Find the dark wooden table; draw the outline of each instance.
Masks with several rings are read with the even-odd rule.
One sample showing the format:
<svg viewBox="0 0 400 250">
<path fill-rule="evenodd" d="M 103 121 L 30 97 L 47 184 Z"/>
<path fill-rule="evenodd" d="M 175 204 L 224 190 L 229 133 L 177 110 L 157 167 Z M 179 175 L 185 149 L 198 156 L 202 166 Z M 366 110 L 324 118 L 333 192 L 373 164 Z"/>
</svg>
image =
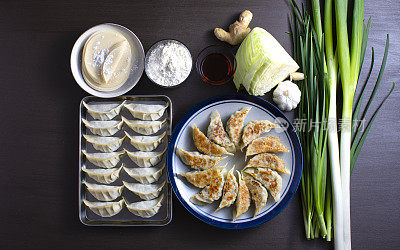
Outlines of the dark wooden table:
<svg viewBox="0 0 400 250">
<path fill-rule="evenodd" d="M 154 41 L 165 38 L 175 38 L 185 43 L 194 57 L 206 46 L 218 42 L 212 34 L 212 29 L 217 26 L 227 27 L 243 9 L 250 9 L 255 15 L 250 27 L 260 26 L 266 28 L 290 51 L 291 47 L 288 31 L 288 4 L 284 1 L 256 1 L 252 0 L 236 1 L 182 1 L 176 0 L 148 1 L 42 1 L 2 1 L 0 9 L 0 50 L 1 108 L 0 131 L 1 139 L 0 162 L 0 196 L 3 203 L 0 207 L 0 248 L 41 248 L 46 247 L 69 248 L 169 248 L 173 249 L 210 248 L 324 248 L 333 246 L 321 240 L 305 241 L 299 194 L 295 196 L 286 209 L 271 221 L 255 228 L 238 231 L 221 230 L 203 223 L 187 212 L 175 197 L 173 201 L 173 220 L 168 226 L 153 228 L 121 228 L 87 227 L 81 224 L 78 217 L 77 151 L 78 147 L 78 108 L 80 100 L 87 94 L 77 86 L 70 72 L 69 59 L 72 46 L 82 32 L 94 25 L 107 22 L 117 23 L 129 27 L 141 40 L 146 51 Z M 400 227 L 399 206 L 400 151 L 398 144 L 400 140 L 400 92 L 398 86 L 377 118 L 359 158 L 352 179 L 352 236 L 354 249 L 400 248 L 400 237 L 398 231 Z M 392 81 L 400 82 L 399 70 L 400 52 L 400 2 L 396 0 L 373 1 L 365 0 L 365 16 L 373 16 L 368 47 L 374 46 L 378 63 L 382 58 L 386 32 L 391 34 L 390 52 L 385 75 L 376 99 L 381 100 L 389 89 Z M 154 86 L 144 75 L 139 83 L 129 94 L 166 94 L 173 100 L 175 124 L 193 104 L 211 96 L 236 92 L 232 83 L 217 87 L 202 83 L 194 70 L 185 83 L 177 89 L 167 90 Z M 367 66 L 371 54 L 369 49 L 366 56 Z M 376 78 L 378 66 L 373 72 Z"/>
</svg>

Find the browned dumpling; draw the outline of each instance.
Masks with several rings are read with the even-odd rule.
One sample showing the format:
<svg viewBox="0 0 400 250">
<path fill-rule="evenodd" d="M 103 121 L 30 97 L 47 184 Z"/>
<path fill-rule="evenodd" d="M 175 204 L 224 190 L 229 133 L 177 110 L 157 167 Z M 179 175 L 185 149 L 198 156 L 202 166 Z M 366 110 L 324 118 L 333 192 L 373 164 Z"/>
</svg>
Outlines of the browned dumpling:
<svg viewBox="0 0 400 250">
<path fill-rule="evenodd" d="M 248 189 L 239 171 L 237 171 L 238 175 L 239 183 L 238 194 L 236 199 L 235 206 L 233 213 L 233 222 L 248 210 L 250 205 L 250 194 Z"/>
<path fill-rule="evenodd" d="M 249 168 L 244 170 L 244 172 L 249 174 L 250 175 L 262 184 L 271 194 L 276 202 L 280 200 L 282 187 L 282 179 L 280 175 L 277 172 L 270 169 L 256 168 Z"/>
<path fill-rule="evenodd" d="M 229 154 L 232 155 L 232 154 L 228 152 L 225 148 L 218 145 L 212 142 L 199 130 L 195 124 L 194 123 L 193 133 L 193 137 L 194 143 L 197 149 L 205 154 L 209 155 L 218 156 L 225 154 Z"/>
<path fill-rule="evenodd" d="M 267 152 L 288 152 L 289 150 L 280 142 L 279 138 L 270 136 L 265 136 L 267 137 L 263 137 L 253 140 L 247 148 L 246 153 L 246 158 L 249 156 Z"/>
<path fill-rule="evenodd" d="M 222 193 L 225 181 L 226 170 L 224 169 L 223 171 L 219 172 L 219 174 L 216 179 L 213 180 L 210 185 L 206 187 L 190 199 L 191 202 L 197 205 L 205 205 L 213 202 L 219 199 L 222 195 Z"/>
<path fill-rule="evenodd" d="M 252 199 L 255 205 L 255 210 L 254 217 L 258 215 L 262 208 L 266 205 L 268 196 L 268 192 L 267 191 L 260 182 L 257 181 L 247 173 L 243 173 L 243 178 L 248 188 L 251 195 L 251 199 Z"/>
<path fill-rule="evenodd" d="M 245 107 L 240 110 L 233 113 L 227 123 L 227 132 L 230 137 L 232 142 L 234 143 L 236 147 L 239 147 L 239 145 L 243 128 L 244 124 L 244 121 L 247 115 L 251 108 L 252 107 Z"/>
<path fill-rule="evenodd" d="M 228 173 L 223 190 L 223 195 L 219 206 L 216 211 L 217 211 L 222 208 L 231 206 L 235 201 L 237 196 L 238 190 L 238 183 L 235 176 L 233 172 L 235 167 L 233 166 L 231 170 Z"/>
<path fill-rule="evenodd" d="M 271 129 L 275 127 L 275 124 L 270 122 L 270 121 L 265 120 L 261 120 L 259 121 L 251 121 L 244 127 L 243 132 L 242 138 L 241 149 L 245 147 L 255 139 L 262 135 L 263 134 L 270 131 Z"/>
<path fill-rule="evenodd" d="M 192 168 L 196 170 L 204 170 L 212 167 L 219 163 L 221 161 L 227 157 L 211 156 L 202 154 L 198 152 L 191 152 L 183 150 L 177 147 L 176 152 L 177 154 L 180 158 L 184 164 L 188 165 Z"/>
<path fill-rule="evenodd" d="M 274 154 L 267 153 L 263 153 L 253 157 L 246 166 L 245 169 L 251 167 L 268 168 L 286 174 L 290 174 L 290 171 L 285 167 L 285 163 L 284 162 L 281 158 Z"/>
<path fill-rule="evenodd" d="M 207 136 L 210 140 L 223 147 L 229 152 L 233 153 L 237 150 L 235 146 L 230 139 L 228 135 L 225 131 L 220 115 L 216 109 L 212 114 L 210 118 L 210 123 L 208 127 L 207 134 Z"/>
<path fill-rule="evenodd" d="M 182 176 L 186 178 L 188 182 L 189 182 L 195 186 L 201 188 L 203 188 L 211 184 L 211 182 L 219 177 L 221 172 L 225 169 L 225 166 L 214 166 L 214 167 L 201 171 L 194 171 L 186 173 L 180 174 Z"/>
</svg>

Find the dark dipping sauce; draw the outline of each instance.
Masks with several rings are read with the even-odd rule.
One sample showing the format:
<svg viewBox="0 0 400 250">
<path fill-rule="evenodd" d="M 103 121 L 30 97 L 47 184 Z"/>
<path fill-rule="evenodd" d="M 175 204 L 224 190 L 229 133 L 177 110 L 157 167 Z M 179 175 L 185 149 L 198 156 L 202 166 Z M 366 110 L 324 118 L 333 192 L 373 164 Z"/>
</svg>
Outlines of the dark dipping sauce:
<svg viewBox="0 0 400 250">
<path fill-rule="evenodd" d="M 203 80 L 211 84 L 215 84 L 216 85 L 225 83 L 231 75 L 232 67 L 231 63 L 228 58 L 224 55 L 220 53 L 213 53 L 208 55 L 202 60 L 201 65 L 201 75 L 204 79 Z"/>
</svg>

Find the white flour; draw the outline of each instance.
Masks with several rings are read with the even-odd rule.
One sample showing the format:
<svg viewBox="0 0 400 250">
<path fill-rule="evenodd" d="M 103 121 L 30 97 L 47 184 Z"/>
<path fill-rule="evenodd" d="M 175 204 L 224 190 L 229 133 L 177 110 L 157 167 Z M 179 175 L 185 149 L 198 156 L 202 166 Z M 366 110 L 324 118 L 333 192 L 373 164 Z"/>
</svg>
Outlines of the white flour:
<svg viewBox="0 0 400 250">
<path fill-rule="evenodd" d="M 172 41 L 168 41 L 159 44 L 151 51 L 146 64 L 146 70 L 148 77 L 158 84 L 165 86 L 174 86 L 179 84 L 185 80 L 190 73 L 192 66 L 192 61 L 190 53 L 184 46 L 176 42 Z"/>
</svg>

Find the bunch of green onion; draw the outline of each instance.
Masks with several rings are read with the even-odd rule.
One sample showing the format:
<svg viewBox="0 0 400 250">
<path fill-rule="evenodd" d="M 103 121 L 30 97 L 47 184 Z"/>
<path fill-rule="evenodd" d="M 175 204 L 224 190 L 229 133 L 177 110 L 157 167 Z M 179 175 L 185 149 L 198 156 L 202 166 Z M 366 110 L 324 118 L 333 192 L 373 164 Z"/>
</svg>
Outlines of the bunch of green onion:
<svg viewBox="0 0 400 250">
<path fill-rule="evenodd" d="M 302 94 L 302 99 L 298 109 L 298 121 L 306 123 L 305 129 L 298 130 L 303 150 L 304 165 L 301 183 L 301 190 L 304 224 L 307 239 L 317 239 L 320 235 L 328 241 L 334 238 L 336 249 L 351 249 L 350 204 L 350 175 L 354 167 L 356 160 L 374 120 L 380 109 L 395 87 L 394 82 L 390 91 L 373 113 L 365 128 L 357 123 L 357 119 L 365 120 L 368 110 L 378 88 L 385 68 L 388 51 L 389 35 L 386 41 L 385 51 L 380 70 L 371 95 L 360 118 L 359 115 L 365 88 L 369 81 L 374 63 L 374 51 L 372 47 L 372 57 L 370 69 L 360 95 L 355 104 L 354 97 L 357 87 L 366 49 L 370 23 L 364 25 L 364 0 L 355 0 L 353 5 L 349 5 L 347 0 L 325 0 L 323 4 L 324 10 L 322 14 L 319 0 L 311 0 L 312 15 L 308 14 L 304 7 L 300 9 L 294 0 L 290 0 L 292 5 L 291 22 L 291 31 L 294 49 L 294 57 L 305 77 L 303 81 L 298 83 Z M 340 99 L 337 99 L 337 84 L 340 80 L 342 87 L 342 112 L 338 132 L 337 106 Z M 348 20 L 348 13 L 352 9 L 352 21 Z M 351 26 L 351 34 L 346 28 Z M 340 132 L 340 147 L 338 136 Z"/>
</svg>

